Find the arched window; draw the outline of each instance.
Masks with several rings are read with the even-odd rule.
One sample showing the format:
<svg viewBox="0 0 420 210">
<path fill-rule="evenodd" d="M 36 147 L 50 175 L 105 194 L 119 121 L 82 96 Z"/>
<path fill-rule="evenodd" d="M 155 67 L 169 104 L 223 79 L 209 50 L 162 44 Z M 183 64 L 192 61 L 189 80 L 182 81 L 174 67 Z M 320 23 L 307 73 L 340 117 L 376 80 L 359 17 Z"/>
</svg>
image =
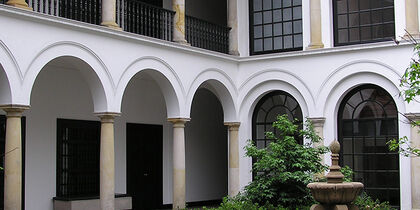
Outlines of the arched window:
<svg viewBox="0 0 420 210">
<path fill-rule="evenodd" d="M 333 0 L 334 10 L 334 40 L 335 46 L 381 41 L 391 40 L 395 35 L 394 0 Z"/>
<path fill-rule="evenodd" d="M 399 206 L 400 201 L 399 166 L 399 155 L 395 152 L 390 152 L 386 143 L 388 141 L 398 137 L 398 114 L 397 109 L 392 97 L 383 89 L 377 86 L 371 85 L 363 85 L 353 90 L 346 95 L 340 106 L 338 116 L 338 129 L 339 141 L 341 145 L 340 157 L 341 165 L 347 165 L 354 170 L 353 180 L 364 184 L 367 194 L 382 201 L 389 201 L 392 206 Z"/>
<path fill-rule="evenodd" d="M 253 123 L 253 140 L 256 145 L 259 149 L 267 147 L 272 140 L 266 138 L 265 133 L 271 131 L 275 133 L 276 131 L 272 129 L 272 125 L 278 115 L 282 115 L 286 114 L 289 118 L 291 120 L 297 119 L 300 125 L 303 119 L 301 109 L 295 98 L 294 98 L 289 94 L 285 92 L 281 91 L 273 91 L 262 98 L 257 104 L 253 114 L 252 125 Z M 302 138 L 298 139 L 299 143 L 302 143 Z"/>
</svg>

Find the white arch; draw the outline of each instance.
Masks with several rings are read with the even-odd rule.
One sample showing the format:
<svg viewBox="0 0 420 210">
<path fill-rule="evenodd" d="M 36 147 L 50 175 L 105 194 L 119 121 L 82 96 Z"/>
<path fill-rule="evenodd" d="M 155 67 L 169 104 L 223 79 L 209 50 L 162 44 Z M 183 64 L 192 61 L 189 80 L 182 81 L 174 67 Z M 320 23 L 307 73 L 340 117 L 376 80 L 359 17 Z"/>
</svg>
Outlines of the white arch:
<svg viewBox="0 0 420 210">
<path fill-rule="evenodd" d="M 167 111 L 168 118 L 173 118 L 190 116 L 182 109 L 182 104 L 184 104 L 185 92 L 180 79 L 176 73 L 171 66 L 159 58 L 155 57 L 148 56 L 137 59 L 128 65 L 125 69 L 118 82 L 117 87 L 115 94 L 116 109 L 121 110 L 122 101 L 125 90 L 129 82 L 137 73 L 141 72 L 145 72 L 155 80 L 161 89 L 163 95 L 165 99 Z"/>
<path fill-rule="evenodd" d="M 405 113 L 407 109 L 406 104 L 399 95 L 398 83 L 388 74 L 392 73 L 395 77 L 396 72 L 384 69 L 383 67 L 380 75 L 377 71 L 359 69 L 359 73 L 354 73 L 353 70 L 349 70 L 346 74 L 340 76 L 344 77 L 340 80 L 334 80 L 334 85 L 332 85 L 328 95 L 325 99 L 325 104 L 323 107 L 323 112 L 326 119 L 324 126 L 324 144 L 329 145 L 333 140 L 338 138 L 337 127 L 337 122 L 338 110 L 342 101 L 346 94 L 356 87 L 365 84 L 373 84 L 381 87 L 389 93 L 393 99 L 397 107 L 397 110 L 401 113 Z M 400 191 L 401 204 L 407 206 L 402 206 L 402 209 L 409 209 L 411 204 L 411 178 L 410 159 L 400 155 L 400 185 L 402 190 Z M 399 123 L 399 136 L 410 136 L 410 125 L 403 123 Z M 402 121 L 402 116 L 399 116 L 399 121 Z M 327 165 L 329 161 L 327 157 Z"/>
<path fill-rule="evenodd" d="M 310 117 L 314 111 L 314 104 L 315 106 L 314 98 L 308 87 L 301 78 L 294 74 L 289 71 L 280 69 L 268 69 L 263 71 L 260 71 L 252 75 L 240 85 L 239 93 L 240 111 L 241 115 L 243 114 L 252 115 L 252 111 L 256 104 L 262 96 L 271 91 L 278 90 L 282 90 L 292 95 L 298 102 L 301 107 L 304 117 Z M 248 106 L 250 102 L 252 104 L 249 108 Z"/>
<path fill-rule="evenodd" d="M 216 95 L 223 107 L 224 119 L 225 122 L 237 122 L 237 111 L 236 104 L 234 99 L 237 98 L 237 90 L 234 83 L 230 77 L 223 71 L 219 69 L 211 68 L 212 69 L 207 69 L 201 72 L 197 76 L 194 80 L 189 88 L 186 101 L 186 110 L 190 115 L 193 99 L 195 94 L 199 87 L 203 87 L 208 89 Z"/>
<path fill-rule="evenodd" d="M 265 94 L 276 90 L 280 90 L 288 93 L 296 99 L 302 110 L 303 118 L 308 117 L 310 112 L 307 104 L 313 103 L 308 90 L 298 89 L 304 87 L 297 78 L 283 72 L 277 72 L 267 71 L 264 75 L 255 77 L 242 85 L 240 91 L 240 108 L 239 112 L 241 127 L 239 134 L 240 140 L 238 148 L 244 148 L 247 143 L 247 139 L 252 139 L 252 116 L 256 105 Z M 240 164 L 240 172 L 243 176 L 240 181 L 240 186 L 243 187 L 252 179 L 252 173 L 249 173 L 252 165 L 252 158 L 242 158 Z M 239 152 L 241 157 L 245 157 L 245 150 L 241 149 Z M 312 102 L 306 102 L 307 99 Z"/>
<path fill-rule="evenodd" d="M 15 58 L 4 42 L 0 39 L 0 104 L 19 104 L 18 99 L 17 101 L 16 96 L 22 82 L 23 77 L 18 64 Z"/>
<path fill-rule="evenodd" d="M 338 85 L 348 77 L 356 74 L 367 73 L 372 73 L 372 75 L 379 75 L 388 80 L 394 87 L 398 87 L 399 81 L 401 75 L 396 70 L 389 66 L 385 64 L 378 61 L 368 60 L 358 60 L 356 61 L 350 62 L 341 66 L 332 72 L 323 82 L 321 86 L 316 95 L 317 100 L 316 103 L 317 113 L 319 116 L 323 116 L 326 108 L 325 107 L 327 101 L 330 96 L 331 92 L 335 90 Z"/>
<path fill-rule="evenodd" d="M 30 103 L 30 97 L 33 86 L 37 77 L 42 69 L 51 61 L 58 58 L 62 58 L 77 59 L 74 61 L 82 61 L 77 63 L 78 69 L 86 80 L 90 88 L 91 93 L 94 105 L 94 112 L 110 112 L 114 111 L 109 106 L 112 102 L 112 96 L 114 89 L 114 85 L 109 72 L 102 60 L 91 50 L 87 47 L 75 42 L 58 42 L 50 45 L 41 50 L 31 62 L 26 72 L 25 71 L 22 87 L 22 91 L 20 99 L 24 102 L 28 104 Z"/>
</svg>

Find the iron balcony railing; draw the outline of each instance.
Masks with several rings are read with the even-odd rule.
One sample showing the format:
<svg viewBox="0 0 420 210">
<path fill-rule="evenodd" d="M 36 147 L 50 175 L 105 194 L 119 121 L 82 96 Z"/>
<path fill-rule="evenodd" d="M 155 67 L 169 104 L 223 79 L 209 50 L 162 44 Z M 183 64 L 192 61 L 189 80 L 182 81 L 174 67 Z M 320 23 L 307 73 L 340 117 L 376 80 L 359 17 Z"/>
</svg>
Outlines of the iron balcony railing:
<svg viewBox="0 0 420 210">
<path fill-rule="evenodd" d="M 125 31 L 138 34 L 169 41 L 173 41 L 173 26 L 175 12 L 154 6 L 135 0 L 116 0 L 116 20 L 118 25 Z M 98 25 L 101 23 L 101 8 L 102 0 L 27 0 L 27 3 L 37 12 Z M 224 53 L 228 53 L 229 39 L 229 32 L 230 28 L 211 23 L 191 16 L 186 16 L 186 40 L 193 46 L 201 48 Z M 6 0 L 0 0 L 0 3 L 5 4 Z"/>
<path fill-rule="evenodd" d="M 197 18 L 186 15 L 186 38 L 187 42 L 196 47 L 224 53 L 228 53 L 229 49 L 229 34 L 230 28 L 224 26 L 220 26 Z"/>
<path fill-rule="evenodd" d="M 143 3 L 136 0 L 117 0 L 117 24 L 125 31 L 152 37 L 169 41 L 172 41 L 173 27 L 173 20 L 175 12 Z"/>
</svg>

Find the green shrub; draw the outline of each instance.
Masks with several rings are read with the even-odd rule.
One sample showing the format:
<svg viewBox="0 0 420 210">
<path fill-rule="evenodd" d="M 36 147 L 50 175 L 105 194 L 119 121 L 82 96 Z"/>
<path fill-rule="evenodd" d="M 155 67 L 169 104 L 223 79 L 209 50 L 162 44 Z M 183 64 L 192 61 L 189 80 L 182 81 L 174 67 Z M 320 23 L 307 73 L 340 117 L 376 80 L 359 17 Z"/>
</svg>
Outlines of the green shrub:
<svg viewBox="0 0 420 210">
<path fill-rule="evenodd" d="M 254 203 L 265 204 L 269 204 L 273 206 L 285 206 L 292 209 L 310 205 L 314 202 L 309 190 L 306 186 L 309 183 L 314 181 L 314 174 L 321 173 L 327 169 L 327 166 L 321 163 L 321 155 L 325 154 L 328 150 L 325 146 L 313 147 L 313 144 L 320 142 L 321 138 L 314 132 L 312 124 L 307 120 L 303 130 L 298 130 L 298 125 L 288 120 L 287 116 L 277 116 L 277 121 L 272 124 L 276 131 L 276 135 L 271 132 L 266 132 L 266 138 L 274 140 L 267 148 L 259 149 L 250 140 L 246 148 L 246 155 L 252 158 L 256 161 L 253 165 L 252 170 L 255 175 L 253 180 L 249 185 L 245 187 L 245 197 Z M 306 144 L 300 145 L 295 138 L 297 135 L 307 140 Z"/>
<path fill-rule="evenodd" d="M 243 195 L 238 195 L 233 198 L 227 197 L 224 198 L 223 201 L 219 207 L 215 208 L 211 208 L 209 209 L 215 210 L 309 210 L 309 207 L 290 208 L 286 208 L 279 206 L 274 206 L 271 204 L 260 205 L 257 203 L 253 203 Z M 204 207 L 203 209 L 207 209 L 209 208 Z"/>
<path fill-rule="evenodd" d="M 358 196 L 354 202 L 355 205 L 359 207 L 360 210 L 389 210 L 394 209 L 389 206 L 389 202 L 380 202 L 378 199 L 374 200 L 368 195 L 366 195 L 368 194 L 364 192 L 359 196 Z"/>
<path fill-rule="evenodd" d="M 343 181 L 346 182 L 352 182 L 353 178 L 352 178 L 354 173 L 352 169 L 348 166 L 347 165 L 341 168 L 341 172 L 344 176 Z"/>
</svg>

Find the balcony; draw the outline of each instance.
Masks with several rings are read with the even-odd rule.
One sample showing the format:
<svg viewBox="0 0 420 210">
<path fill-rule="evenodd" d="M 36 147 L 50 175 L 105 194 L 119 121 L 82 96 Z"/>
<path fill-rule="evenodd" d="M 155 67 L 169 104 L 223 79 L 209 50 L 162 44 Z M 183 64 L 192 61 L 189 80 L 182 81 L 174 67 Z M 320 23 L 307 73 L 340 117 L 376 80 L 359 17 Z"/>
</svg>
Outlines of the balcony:
<svg viewBox="0 0 420 210">
<path fill-rule="evenodd" d="M 168 41 L 173 41 L 173 28 L 175 12 L 170 10 L 144 3 L 137 0 L 116 0 L 116 19 L 117 23 L 123 30 L 128 32 L 151 37 Z M 34 11 L 46 14 L 98 25 L 101 23 L 101 0 L 27 0 L 27 2 Z M 201 19 L 186 15 L 185 30 L 186 39 L 191 46 L 228 54 L 229 48 L 229 34 L 230 28 L 209 22 Z M 0 0 L 0 4 L 5 4 L 8 0 Z"/>
</svg>

